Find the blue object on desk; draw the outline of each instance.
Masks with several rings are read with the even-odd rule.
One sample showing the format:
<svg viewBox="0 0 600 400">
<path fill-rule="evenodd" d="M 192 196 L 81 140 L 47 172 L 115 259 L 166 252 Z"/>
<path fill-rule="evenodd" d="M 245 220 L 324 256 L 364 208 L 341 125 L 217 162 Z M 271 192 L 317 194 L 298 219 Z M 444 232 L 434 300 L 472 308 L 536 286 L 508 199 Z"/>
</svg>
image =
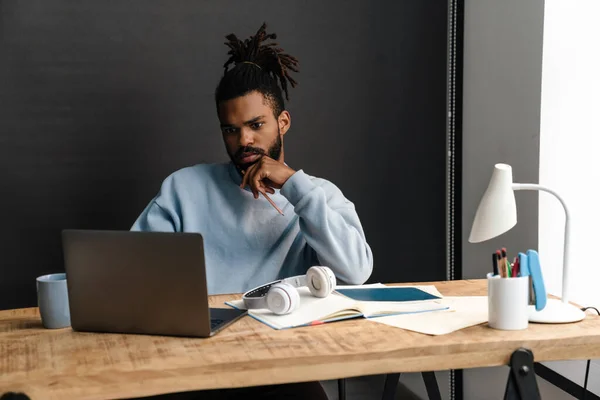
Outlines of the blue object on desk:
<svg viewBox="0 0 600 400">
<path fill-rule="evenodd" d="M 534 250 L 529 249 L 526 254 L 519 253 L 520 272 L 520 276 L 531 276 L 532 284 L 535 297 L 535 306 L 537 311 L 544 309 L 547 299 L 543 277 L 541 270 L 538 253 Z"/>
<path fill-rule="evenodd" d="M 530 275 L 529 270 L 528 259 L 527 255 L 521 252 L 520 251 L 518 255 L 519 259 L 519 275 L 522 276 L 528 276 Z"/>
<path fill-rule="evenodd" d="M 539 261 L 539 257 L 538 253 L 534 250 L 527 250 L 527 256 L 529 263 L 529 272 L 532 278 L 533 284 L 533 288 L 535 293 L 536 301 L 536 310 L 539 311 L 545 307 L 547 298 L 540 264 Z"/>
<path fill-rule="evenodd" d="M 411 287 L 380 287 L 378 288 L 368 288 L 346 289 L 336 289 L 337 292 L 355 300 L 364 301 L 389 301 L 394 302 L 415 301 L 439 299 L 440 297 L 430 294 L 420 289 Z"/>
</svg>

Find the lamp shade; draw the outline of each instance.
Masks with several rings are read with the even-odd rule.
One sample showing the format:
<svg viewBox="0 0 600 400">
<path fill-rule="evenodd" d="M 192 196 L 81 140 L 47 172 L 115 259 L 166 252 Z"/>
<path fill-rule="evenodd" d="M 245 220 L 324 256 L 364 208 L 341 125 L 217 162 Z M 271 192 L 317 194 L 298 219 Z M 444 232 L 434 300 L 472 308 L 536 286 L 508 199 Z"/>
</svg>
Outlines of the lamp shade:
<svg viewBox="0 0 600 400">
<path fill-rule="evenodd" d="M 469 238 L 469 242 L 475 243 L 485 241 L 500 235 L 506 232 L 516 225 L 517 221 L 517 216 L 516 203 L 513 188 L 512 169 L 510 165 L 504 164 L 496 164 L 489 184 L 481 200 L 474 219 Z"/>
</svg>

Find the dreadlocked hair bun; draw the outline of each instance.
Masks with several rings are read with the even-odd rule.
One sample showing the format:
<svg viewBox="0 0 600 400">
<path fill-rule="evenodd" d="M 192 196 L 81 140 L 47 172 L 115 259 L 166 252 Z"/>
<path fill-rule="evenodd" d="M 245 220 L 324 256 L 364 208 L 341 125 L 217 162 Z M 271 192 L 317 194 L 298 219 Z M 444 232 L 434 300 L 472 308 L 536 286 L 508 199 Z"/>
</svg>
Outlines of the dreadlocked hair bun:
<svg viewBox="0 0 600 400">
<path fill-rule="evenodd" d="M 267 34 L 266 29 L 266 23 L 263 23 L 256 34 L 242 41 L 233 33 L 226 36 L 227 42 L 224 43 L 231 49 L 226 53 L 230 56 L 224 65 L 226 75 L 231 64 L 240 65 L 257 68 L 264 73 L 271 75 L 272 78 L 278 80 L 281 87 L 286 96 L 289 100 L 288 81 L 292 88 L 298 84 L 290 75 L 290 71 L 299 72 L 298 67 L 298 60 L 294 57 L 285 53 L 283 49 L 278 47 L 278 43 L 274 42 L 266 43 L 270 39 L 275 40 L 277 37 L 276 33 Z"/>
<path fill-rule="evenodd" d="M 278 47 L 278 43 L 271 41 L 277 38 L 276 33 L 266 33 L 266 23 L 262 23 L 256 34 L 242 41 L 233 33 L 226 36 L 227 41 L 225 45 L 229 48 L 227 61 L 223 64 L 224 72 L 216 90 L 215 99 L 218 107 L 220 103 L 235 98 L 240 97 L 255 91 L 261 93 L 270 104 L 276 117 L 285 109 L 283 94 L 285 92 L 285 99 L 289 101 L 289 86 L 294 87 L 298 84 L 290 75 L 291 71 L 298 72 L 298 60 L 294 57 L 285 53 L 283 49 Z"/>
</svg>

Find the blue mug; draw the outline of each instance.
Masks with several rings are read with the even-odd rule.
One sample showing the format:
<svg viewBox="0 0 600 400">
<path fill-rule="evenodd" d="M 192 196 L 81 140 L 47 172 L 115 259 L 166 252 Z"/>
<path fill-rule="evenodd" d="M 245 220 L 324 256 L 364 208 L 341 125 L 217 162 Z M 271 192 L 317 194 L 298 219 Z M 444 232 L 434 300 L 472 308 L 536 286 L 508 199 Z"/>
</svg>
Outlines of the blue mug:
<svg viewBox="0 0 600 400">
<path fill-rule="evenodd" d="M 36 280 L 38 303 L 43 326 L 49 329 L 65 328 L 71 326 L 66 275 L 65 273 L 58 273 L 40 276 Z"/>
</svg>

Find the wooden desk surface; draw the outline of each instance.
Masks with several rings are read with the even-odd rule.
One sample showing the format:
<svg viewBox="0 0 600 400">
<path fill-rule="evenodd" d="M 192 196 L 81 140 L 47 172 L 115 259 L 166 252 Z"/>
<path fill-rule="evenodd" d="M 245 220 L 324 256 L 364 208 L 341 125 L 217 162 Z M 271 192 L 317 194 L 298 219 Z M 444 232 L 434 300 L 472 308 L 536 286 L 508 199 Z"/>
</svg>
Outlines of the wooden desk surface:
<svg viewBox="0 0 600 400">
<path fill-rule="evenodd" d="M 340 378 L 384 373 L 441 370 L 506 365 L 512 352 L 521 345 L 532 350 L 536 361 L 600 358 L 600 318 L 590 315 L 581 323 L 558 325 L 531 324 L 527 330 L 513 332 L 492 330 L 484 324 L 437 337 L 411 332 L 362 319 L 349 320 L 317 326 L 276 331 L 247 316 L 209 339 L 196 339 L 135 335 L 78 333 L 70 329 L 48 330 L 43 328 L 36 308 L 0 311 L 0 394 L 9 391 L 23 391 L 33 399 L 90 399 L 146 396 L 162 393 L 214 388 L 247 386 Z M 485 279 L 472 281 L 433 282 L 443 295 L 486 295 Z M 222 306 L 224 301 L 240 297 L 236 295 L 211 296 L 211 306 Z"/>
</svg>

